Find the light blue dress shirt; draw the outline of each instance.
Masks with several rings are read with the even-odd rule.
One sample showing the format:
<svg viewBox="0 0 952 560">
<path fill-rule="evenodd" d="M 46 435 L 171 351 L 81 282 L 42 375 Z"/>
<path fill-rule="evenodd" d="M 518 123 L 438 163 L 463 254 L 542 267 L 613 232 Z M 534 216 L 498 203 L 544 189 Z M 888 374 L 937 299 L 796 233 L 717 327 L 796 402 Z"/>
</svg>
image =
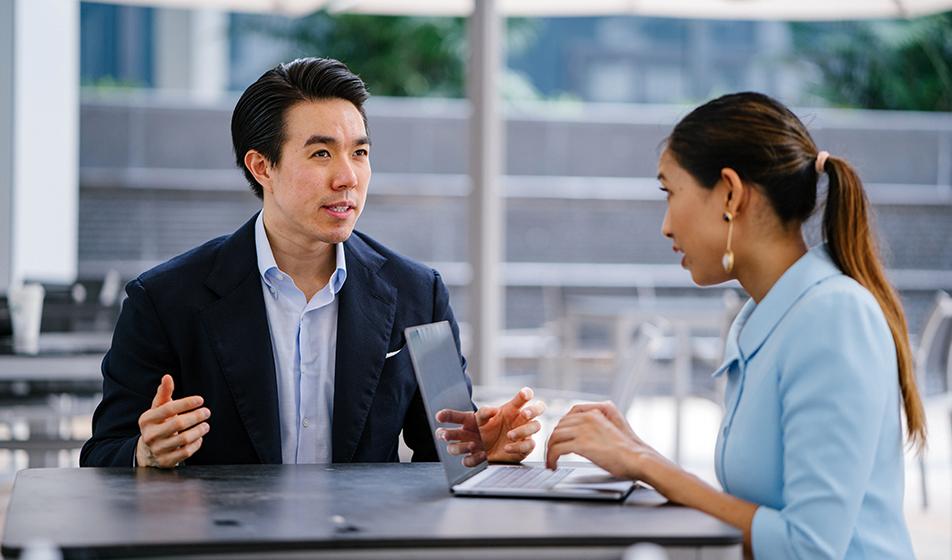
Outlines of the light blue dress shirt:
<svg viewBox="0 0 952 560">
<path fill-rule="evenodd" d="M 726 411 L 717 443 L 715 463 L 717 478 L 726 492 L 759 505 L 752 523 L 752 545 L 755 559 L 791 558 L 906 559 L 914 556 L 903 514 L 904 473 L 901 404 L 895 347 L 881 308 L 870 292 L 839 271 L 822 245 L 811 250 L 788 269 L 759 304 L 748 300 L 730 329 L 724 363 L 714 375 L 727 374 Z"/>
<path fill-rule="evenodd" d="M 278 268 L 264 227 L 262 210 L 254 224 L 257 256 L 274 357 L 279 411 L 282 457 L 283 464 L 308 463 L 330 463 L 332 459 L 332 431 L 338 308 L 337 294 L 343 286 L 347 276 L 343 244 L 336 244 L 336 268 L 328 283 L 308 301 L 289 276 Z"/>
</svg>

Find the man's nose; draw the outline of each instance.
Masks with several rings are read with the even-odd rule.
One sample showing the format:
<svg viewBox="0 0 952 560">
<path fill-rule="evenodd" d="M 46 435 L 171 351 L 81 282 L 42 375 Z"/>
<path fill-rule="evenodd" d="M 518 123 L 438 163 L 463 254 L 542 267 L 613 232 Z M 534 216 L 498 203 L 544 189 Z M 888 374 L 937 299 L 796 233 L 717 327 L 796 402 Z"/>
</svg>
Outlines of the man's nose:
<svg viewBox="0 0 952 560">
<path fill-rule="evenodd" d="M 344 158 L 338 159 L 338 161 L 333 178 L 333 188 L 339 190 L 356 188 L 358 180 L 356 172 L 352 163 Z"/>
</svg>

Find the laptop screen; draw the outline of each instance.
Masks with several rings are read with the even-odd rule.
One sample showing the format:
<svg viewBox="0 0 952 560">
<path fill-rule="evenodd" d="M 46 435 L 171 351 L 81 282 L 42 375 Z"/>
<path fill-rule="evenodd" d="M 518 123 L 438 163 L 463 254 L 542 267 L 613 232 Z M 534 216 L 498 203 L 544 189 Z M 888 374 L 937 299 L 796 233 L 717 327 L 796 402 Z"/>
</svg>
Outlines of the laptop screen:
<svg viewBox="0 0 952 560">
<path fill-rule="evenodd" d="M 413 327 L 405 330 L 406 339 L 416 377 L 420 388 L 434 441 L 451 487 L 486 467 L 488 462 L 484 461 L 473 467 L 463 465 L 462 456 L 451 455 L 447 449 L 447 442 L 435 436 L 436 428 L 459 428 L 458 424 L 437 423 L 435 416 L 440 410 L 449 409 L 468 412 L 473 410 L 472 403 L 451 328 L 447 321 Z"/>
</svg>

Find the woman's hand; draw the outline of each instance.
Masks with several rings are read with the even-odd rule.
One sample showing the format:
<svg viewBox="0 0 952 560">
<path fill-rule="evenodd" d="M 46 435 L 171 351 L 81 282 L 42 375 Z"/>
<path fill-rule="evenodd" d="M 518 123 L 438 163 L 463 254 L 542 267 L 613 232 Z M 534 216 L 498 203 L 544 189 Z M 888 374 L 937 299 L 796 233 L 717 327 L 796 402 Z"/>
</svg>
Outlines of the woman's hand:
<svg viewBox="0 0 952 560">
<path fill-rule="evenodd" d="M 631 427 L 623 415 L 611 401 L 605 401 L 594 403 L 585 403 L 574 405 L 567 414 L 571 414 L 587 412 L 594 410 L 601 412 L 613 425 L 633 439 L 641 441 Z"/>
<path fill-rule="evenodd" d="M 749 550 L 752 521 L 758 506 L 752 503 L 717 490 L 664 457 L 638 437 L 623 416 L 611 402 L 577 404 L 559 422 L 547 442 L 546 466 L 554 470 L 561 455 L 573 453 L 583 456 L 616 477 L 644 481 L 672 502 L 700 510 L 744 531 L 745 550 Z"/>
<path fill-rule="evenodd" d="M 642 479 L 642 463 L 646 457 L 658 455 L 656 451 L 642 441 L 635 433 L 616 407 L 610 403 L 589 403 L 575 406 L 562 418 L 547 442 L 546 464 L 548 468 L 555 469 L 558 459 L 563 455 L 574 453 L 583 456 L 618 478 Z"/>
</svg>

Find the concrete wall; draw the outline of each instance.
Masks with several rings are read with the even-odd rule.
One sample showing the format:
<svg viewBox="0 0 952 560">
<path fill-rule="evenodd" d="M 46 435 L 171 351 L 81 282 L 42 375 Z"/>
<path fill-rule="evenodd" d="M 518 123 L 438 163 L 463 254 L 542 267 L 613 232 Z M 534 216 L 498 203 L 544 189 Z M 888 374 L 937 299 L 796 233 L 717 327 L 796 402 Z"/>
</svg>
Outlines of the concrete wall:
<svg viewBox="0 0 952 560">
<path fill-rule="evenodd" d="M 594 275 L 619 279 L 601 288 L 632 293 L 631 278 L 671 289 L 691 289 L 690 280 L 671 258 L 670 245 L 659 233 L 665 207 L 654 178 L 659 144 L 687 107 L 578 105 L 572 106 L 524 106 L 510 109 L 508 122 L 506 252 L 511 280 L 533 273 L 557 277 L 532 286 L 521 280 L 510 281 L 507 326 L 533 326 L 546 318 L 541 285 L 562 283 L 572 290 L 585 290 L 565 269 L 564 264 L 591 264 Z M 136 99 L 85 99 L 81 112 L 80 274 L 91 279 L 114 267 L 128 277 L 212 237 L 233 231 L 259 207 L 232 160 L 229 120 L 234 99 L 216 106 L 140 97 Z M 910 304 L 914 327 L 936 288 L 952 289 L 952 133 L 952 115 L 801 110 L 821 146 L 854 162 L 867 182 L 888 267 Z M 466 106 L 464 102 L 374 99 L 368 107 L 373 150 L 374 175 L 369 202 L 358 228 L 409 256 L 438 265 L 454 289 L 454 304 L 465 319 L 467 150 Z"/>
</svg>

